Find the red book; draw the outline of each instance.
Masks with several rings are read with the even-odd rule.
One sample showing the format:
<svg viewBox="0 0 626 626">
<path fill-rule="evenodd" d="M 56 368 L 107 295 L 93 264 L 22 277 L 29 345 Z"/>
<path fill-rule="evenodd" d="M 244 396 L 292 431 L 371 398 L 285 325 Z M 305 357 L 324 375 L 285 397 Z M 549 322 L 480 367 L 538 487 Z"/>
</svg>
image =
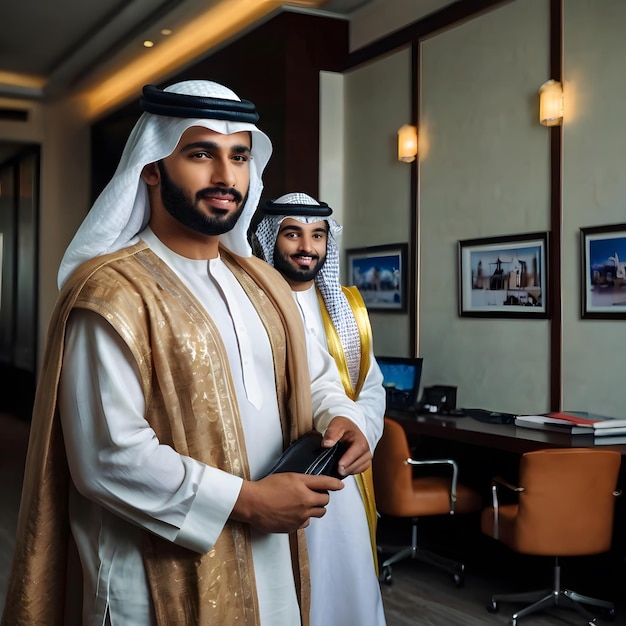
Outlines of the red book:
<svg viewBox="0 0 626 626">
<path fill-rule="evenodd" d="M 591 425 L 596 422 L 604 421 L 603 418 L 587 416 L 578 414 L 574 414 L 565 412 L 551 412 L 546 414 L 547 417 L 563 420 L 573 424 L 584 425 Z"/>
<path fill-rule="evenodd" d="M 563 411 L 561 412 L 551 412 L 540 415 L 522 415 L 516 416 L 515 421 L 516 426 L 567 432 L 571 434 L 585 434 L 589 433 L 606 435 L 626 433 L 626 418 L 618 419 L 600 415 L 574 411 Z"/>
<path fill-rule="evenodd" d="M 616 418 L 582 412 L 578 412 L 574 411 L 570 412 L 565 411 L 563 412 L 553 412 L 545 414 L 548 417 L 561 420 L 567 423 L 582 426 L 591 426 L 596 430 L 600 429 L 622 427 L 626 426 L 626 418 Z"/>
</svg>

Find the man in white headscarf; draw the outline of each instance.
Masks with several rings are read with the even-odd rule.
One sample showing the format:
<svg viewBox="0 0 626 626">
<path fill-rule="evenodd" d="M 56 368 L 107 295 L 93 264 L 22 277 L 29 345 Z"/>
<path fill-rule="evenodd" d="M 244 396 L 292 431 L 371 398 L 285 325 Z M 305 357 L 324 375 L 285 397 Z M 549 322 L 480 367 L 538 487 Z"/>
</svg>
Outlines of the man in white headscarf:
<svg viewBox="0 0 626 626">
<path fill-rule="evenodd" d="M 331 216 L 333 209 L 304 193 L 291 193 L 262 204 L 260 211 L 263 216 L 254 233 L 266 261 L 275 267 L 285 277 L 301 310 L 307 331 L 317 338 L 335 359 L 348 397 L 354 399 L 366 415 L 366 435 L 372 453 L 382 433 L 385 408 L 385 391 L 382 385 L 383 377 L 374 357 L 371 329 L 365 305 L 356 287 L 344 287 L 340 283 L 339 245 L 342 228 Z M 381 626 L 385 624 L 381 595 L 376 572 L 376 512 L 371 474 L 370 470 L 362 474 L 345 478 L 345 489 L 339 494 L 333 494 L 324 519 L 312 520 L 306 531 L 311 573 L 311 626 L 337 626 L 345 624 L 358 624 L 362 626 Z M 328 567 L 328 555 L 332 555 L 333 567 Z"/>
<path fill-rule="evenodd" d="M 145 86 L 141 103 L 144 111 L 130 137 L 114 177 L 97 200 L 67 250 L 59 270 L 60 295 L 52 317 L 34 409 L 14 561 L 2 624 L 6 626 L 58 625 L 199 626 L 209 625 L 290 626 L 309 623 L 309 582 L 304 530 L 311 519 L 324 515 L 330 492 L 344 487 L 338 478 L 292 474 L 267 474 L 287 444 L 314 427 L 324 434 L 324 446 L 342 440 L 349 446 L 339 462 L 342 476 L 366 470 L 371 461 L 362 409 L 346 399 L 334 361 L 307 336 L 289 289 L 277 272 L 251 255 L 246 234 L 262 188 L 261 175 L 272 151 L 268 138 L 254 125 L 258 117 L 253 106 L 223 86 L 207 81 L 185 81 L 165 89 Z"/>
</svg>

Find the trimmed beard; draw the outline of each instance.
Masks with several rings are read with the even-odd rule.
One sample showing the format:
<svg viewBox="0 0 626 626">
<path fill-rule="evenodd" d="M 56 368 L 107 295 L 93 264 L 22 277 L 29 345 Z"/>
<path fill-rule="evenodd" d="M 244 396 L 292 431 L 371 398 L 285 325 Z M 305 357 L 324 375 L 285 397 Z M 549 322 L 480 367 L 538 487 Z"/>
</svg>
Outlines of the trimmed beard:
<svg viewBox="0 0 626 626">
<path fill-rule="evenodd" d="M 160 191 L 163 205 L 170 215 L 183 225 L 199 233 L 212 236 L 221 235 L 232 230 L 235 226 L 244 209 L 247 196 L 243 197 L 237 189 L 216 187 L 205 188 L 195 193 L 195 201 L 191 201 L 183 189 L 174 183 L 170 177 L 162 161 L 157 161 L 161 178 Z M 206 214 L 199 208 L 198 203 L 205 194 L 231 194 L 238 204 L 237 210 L 222 217 L 214 217 Z"/>
<path fill-rule="evenodd" d="M 295 282 L 308 282 L 314 280 L 317 275 L 324 265 L 326 261 L 327 255 L 318 256 L 314 267 L 301 269 L 295 267 L 291 259 L 291 255 L 281 255 L 277 247 L 275 247 L 273 257 L 273 265 L 286 279 Z"/>
</svg>

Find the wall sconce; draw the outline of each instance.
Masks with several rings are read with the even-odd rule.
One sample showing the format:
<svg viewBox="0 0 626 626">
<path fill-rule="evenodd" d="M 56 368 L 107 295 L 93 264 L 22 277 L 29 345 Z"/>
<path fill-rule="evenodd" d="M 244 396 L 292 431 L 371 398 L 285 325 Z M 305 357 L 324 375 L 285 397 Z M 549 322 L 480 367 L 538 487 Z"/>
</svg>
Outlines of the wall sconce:
<svg viewBox="0 0 626 626">
<path fill-rule="evenodd" d="M 554 80 L 548 80 L 539 88 L 540 102 L 540 124 L 547 126 L 551 126 L 562 125 L 563 119 L 563 92 L 561 83 Z"/>
<path fill-rule="evenodd" d="M 404 125 L 397 131 L 398 137 L 398 161 L 409 163 L 415 161 L 418 149 L 417 140 L 417 130 L 416 126 L 410 125 Z"/>
</svg>

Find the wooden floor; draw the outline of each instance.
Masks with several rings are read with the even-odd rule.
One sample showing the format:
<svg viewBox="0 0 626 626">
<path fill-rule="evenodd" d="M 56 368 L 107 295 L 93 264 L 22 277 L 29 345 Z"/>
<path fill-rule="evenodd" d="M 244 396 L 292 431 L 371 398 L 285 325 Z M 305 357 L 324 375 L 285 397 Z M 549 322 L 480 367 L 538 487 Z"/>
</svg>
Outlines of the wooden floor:
<svg viewBox="0 0 626 626">
<path fill-rule="evenodd" d="M 457 588 L 451 575 L 427 563 L 408 558 L 392 565 L 392 584 L 381 586 L 388 626 L 418 625 L 423 626 L 505 626 L 511 623 L 511 615 L 529 603 L 500 603 L 496 614 L 487 611 L 493 594 L 517 593 L 552 588 L 554 559 L 546 557 L 534 557 L 515 554 L 496 541 L 480 533 L 478 517 L 465 519 L 451 517 L 442 519 L 428 518 L 420 520 L 418 544 L 450 558 L 462 561 L 466 566 L 463 586 Z M 601 555 L 597 557 L 561 559 L 561 587 L 593 597 L 614 602 L 616 607 L 614 619 L 610 620 L 606 610 L 588 608 L 597 619 L 597 624 L 615 624 L 626 625 L 626 563 L 615 563 L 613 555 Z M 554 607 L 518 620 L 518 626 L 556 626 L 583 625 L 587 623 L 576 611 L 563 607 Z M 399 541 L 410 542 L 410 526 L 404 521 L 383 519 L 379 523 L 379 543 L 398 545 Z M 396 551 L 388 549 L 385 557 Z"/>
<path fill-rule="evenodd" d="M 7 580 L 11 562 L 14 544 L 15 532 L 23 472 L 29 429 L 27 423 L 6 414 L 0 413 L 0 500 L 1 504 L 0 509 L 0 615 L 4 607 Z"/>
<path fill-rule="evenodd" d="M 493 592 L 510 592 L 512 588 L 503 583 L 485 576 L 467 572 L 466 581 L 463 587 L 458 588 L 447 574 L 433 570 L 431 566 L 409 560 L 395 566 L 391 585 L 382 585 L 382 590 L 387 626 L 507 626 L 512 613 L 522 608 L 525 604 L 501 604 L 496 614 L 489 613 L 486 608 Z M 519 626 L 582 626 L 587 622 L 574 611 L 559 606 L 518 620 Z M 613 622 L 609 620 L 607 614 L 599 610 L 592 612 L 597 618 L 597 624 L 626 624 L 626 607 L 620 607 Z M 529 579 L 527 589 L 534 588 Z"/>
<path fill-rule="evenodd" d="M 393 565 L 391 585 L 381 585 L 387 626 L 505 626 L 510 623 L 510 614 L 524 605 L 502 605 L 496 615 L 485 610 L 492 593 L 518 591 L 547 587 L 551 584 L 551 561 L 516 557 L 490 544 L 490 539 L 476 535 L 471 519 L 459 525 L 459 520 L 446 519 L 438 521 L 425 520 L 421 527 L 427 536 L 425 543 L 450 557 L 462 556 L 467 565 L 464 585 L 458 588 L 450 575 L 420 561 L 408 559 Z M 0 614 L 4 606 L 7 578 L 13 549 L 21 482 L 28 434 L 27 423 L 0 412 L 0 551 Z M 614 624 L 626 626 L 626 572 L 623 566 L 613 573 L 607 572 L 616 565 L 596 560 L 592 565 L 602 574 L 589 576 L 588 564 L 574 561 L 572 569 L 567 569 L 568 563 L 563 563 L 563 584 L 584 593 L 618 601 Z M 574 611 L 558 608 L 519 620 L 522 626 L 581 626 L 586 622 Z M 401 543 L 410 538 L 410 530 L 405 523 L 382 519 L 379 528 L 381 543 Z M 610 623 L 600 611 L 595 611 L 599 624 Z M 601 582 L 608 577 L 616 584 L 607 590 Z M 340 626 L 362 626 L 358 624 L 346 624 Z"/>
</svg>

